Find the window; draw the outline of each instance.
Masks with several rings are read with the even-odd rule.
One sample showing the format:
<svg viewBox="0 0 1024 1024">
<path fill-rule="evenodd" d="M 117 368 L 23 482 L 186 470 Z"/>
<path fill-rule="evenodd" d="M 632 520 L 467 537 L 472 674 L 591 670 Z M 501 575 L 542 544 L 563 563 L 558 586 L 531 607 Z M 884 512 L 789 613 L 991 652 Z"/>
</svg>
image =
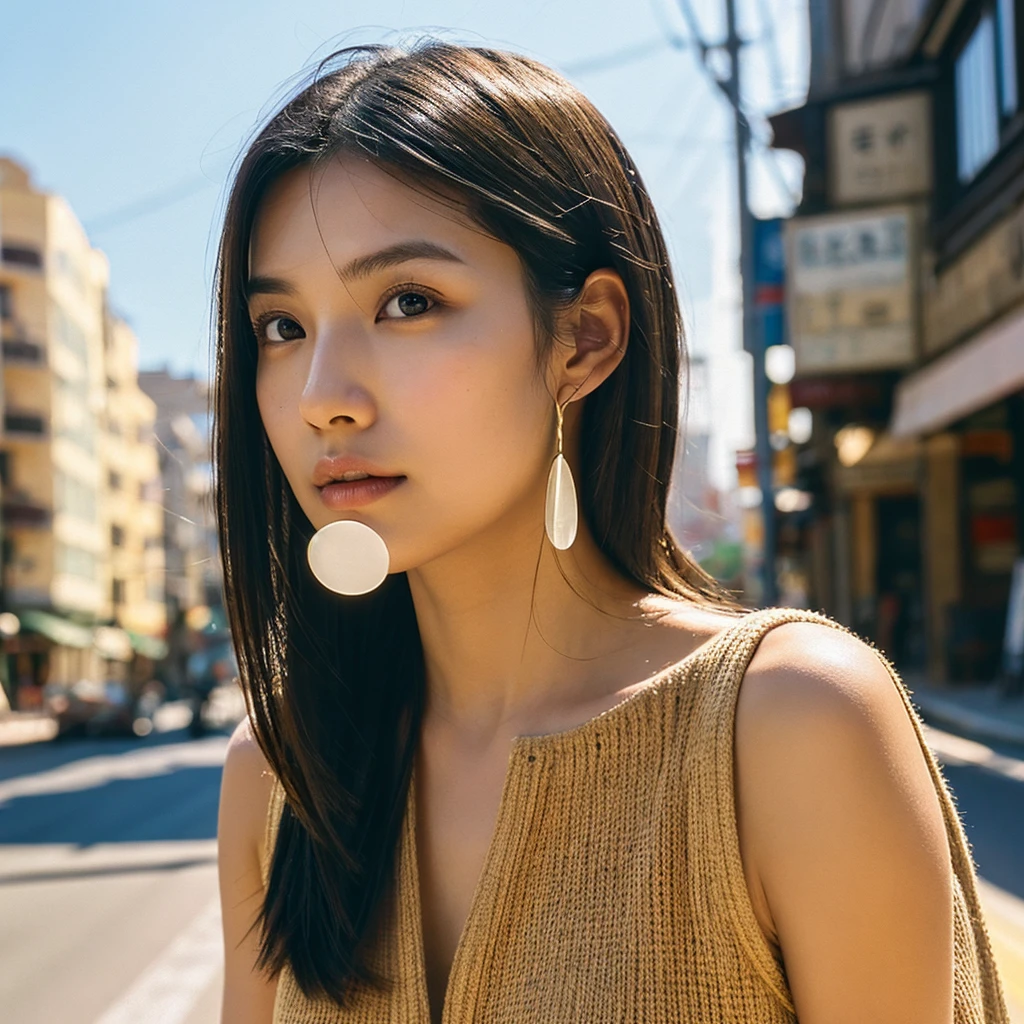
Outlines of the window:
<svg viewBox="0 0 1024 1024">
<path fill-rule="evenodd" d="M 10 286 L 5 284 L 0 284 L 0 320 L 7 320 L 13 318 L 13 304 Z"/>
<path fill-rule="evenodd" d="M 75 383 L 55 374 L 53 378 L 55 392 L 53 405 L 55 434 L 68 440 L 89 453 L 94 453 L 96 444 L 96 414 L 90 409 L 87 378 Z"/>
<path fill-rule="evenodd" d="M 44 360 L 42 347 L 36 343 L 21 339 L 4 339 L 0 346 L 5 361 L 36 365 L 41 365 Z"/>
<path fill-rule="evenodd" d="M 97 522 L 97 502 L 95 488 L 59 470 L 57 470 L 54 479 L 54 496 L 55 510 L 89 522 Z"/>
<path fill-rule="evenodd" d="M 1015 47 L 1016 31 L 1014 8 L 1015 0 L 999 0 L 997 10 L 997 23 L 999 42 L 999 58 L 1002 110 L 1003 116 L 1010 116 L 1018 110 L 1018 72 Z"/>
<path fill-rule="evenodd" d="M 55 557 L 57 572 L 64 574 L 76 576 L 86 579 L 96 580 L 98 564 L 94 553 L 75 547 L 59 543 L 55 547 Z"/>
<path fill-rule="evenodd" d="M 12 245 L 4 244 L 0 249 L 0 261 L 9 265 L 32 269 L 40 269 L 42 265 L 42 257 L 40 251 L 33 247 L 25 245 Z"/>
<path fill-rule="evenodd" d="M 36 414 L 12 412 L 4 415 L 4 428 L 7 433 L 14 433 L 41 435 L 45 433 L 45 422 L 42 416 Z"/>
<path fill-rule="evenodd" d="M 994 22 L 991 14 L 985 14 L 956 61 L 956 98 L 957 106 L 958 176 L 962 182 L 970 181 L 997 151 L 999 142 L 999 122 L 994 41 Z"/>
<path fill-rule="evenodd" d="M 111 525 L 111 544 L 115 547 L 120 547 L 124 545 L 125 537 L 124 527 L 116 524 Z"/>
<path fill-rule="evenodd" d="M 115 606 L 125 604 L 125 580 L 115 578 L 112 581 L 112 601 Z"/>
<path fill-rule="evenodd" d="M 955 77 L 957 172 L 960 183 L 969 183 L 986 166 L 999 149 L 1001 130 L 1006 120 L 1017 112 L 1018 104 L 1018 76 L 1013 0 L 996 0 L 983 13 L 955 60 Z"/>
<path fill-rule="evenodd" d="M 54 302 L 52 306 L 52 322 L 54 337 L 67 348 L 81 358 L 84 362 L 88 362 L 89 356 L 89 346 L 88 339 L 77 319 L 70 315 L 61 304 Z"/>
<path fill-rule="evenodd" d="M 108 473 L 108 487 L 112 490 L 119 490 L 122 485 L 122 479 L 119 473 L 111 469 Z"/>
</svg>

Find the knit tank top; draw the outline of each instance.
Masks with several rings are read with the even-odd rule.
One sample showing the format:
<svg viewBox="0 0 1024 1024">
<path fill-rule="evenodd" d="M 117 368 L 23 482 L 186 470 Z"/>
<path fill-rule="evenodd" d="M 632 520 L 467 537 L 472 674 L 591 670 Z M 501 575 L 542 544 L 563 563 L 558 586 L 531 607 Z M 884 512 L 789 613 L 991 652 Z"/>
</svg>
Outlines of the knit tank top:
<svg viewBox="0 0 1024 1024">
<path fill-rule="evenodd" d="M 766 631 L 783 622 L 810 621 L 845 629 L 826 617 L 792 608 L 750 613 L 615 706 L 578 727 L 548 735 L 516 737 L 512 743 L 496 824 L 450 973 L 443 1014 L 444 1024 L 577 1024 L 588 1021 L 658 1024 L 793 1024 L 797 1019 L 781 953 L 766 941 L 755 916 L 743 873 L 734 800 L 734 722 L 737 697 L 746 667 Z M 279 975 L 273 1024 L 430 1024 L 424 960 L 415 831 L 415 784 L 409 790 L 397 859 L 392 922 L 372 952 L 372 962 L 396 980 L 389 995 L 360 989 L 350 1009 L 304 997 L 287 966 Z M 977 893 L 972 856 L 948 786 L 930 749 L 905 684 L 885 661 L 918 736 L 944 815 L 954 878 L 955 1024 L 1009 1024 Z M 266 849 L 272 852 L 285 796 L 275 779 L 267 818 Z M 266 885 L 268 863 L 260 863 Z"/>
</svg>

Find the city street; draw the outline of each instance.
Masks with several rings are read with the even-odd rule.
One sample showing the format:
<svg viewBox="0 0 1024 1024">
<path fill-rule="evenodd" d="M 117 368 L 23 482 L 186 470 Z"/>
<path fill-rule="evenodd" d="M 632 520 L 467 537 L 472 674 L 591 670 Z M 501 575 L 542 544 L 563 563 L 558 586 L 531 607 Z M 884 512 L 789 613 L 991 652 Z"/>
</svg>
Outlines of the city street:
<svg viewBox="0 0 1024 1024">
<path fill-rule="evenodd" d="M 222 956 L 216 870 L 216 823 L 220 775 L 227 743 L 227 729 L 193 740 L 184 729 L 188 709 L 169 706 L 156 733 L 142 740 L 98 738 L 0 748 L 0 1003 L 4 1024 L 216 1024 L 219 1017 Z"/>
<path fill-rule="evenodd" d="M 226 730 L 193 741 L 166 716 L 161 731 L 143 740 L 81 740 L 0 748 L 0 1005 L 9 1024 L 217 1024 L 221 982 L 221 956 L 215 858 L 218 789 L 227 736 Z M 981 890 L 1013 1020 L 1024 1024 L 1024 751 L 991 747 L 932 729 L 928 739 L 943 760 L 964 816 L 984 882 Z"/>
</svg>

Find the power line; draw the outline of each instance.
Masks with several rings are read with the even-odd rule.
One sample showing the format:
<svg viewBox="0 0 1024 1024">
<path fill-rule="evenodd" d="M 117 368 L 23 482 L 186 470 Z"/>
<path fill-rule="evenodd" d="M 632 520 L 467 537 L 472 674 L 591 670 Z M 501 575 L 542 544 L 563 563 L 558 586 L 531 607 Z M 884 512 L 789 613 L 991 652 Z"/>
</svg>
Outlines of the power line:
<svg viewBox="0 0 1024 1024">
<path fill-rule="evenodd" d="M 699 49 L 701 60 L 705 73 L 709 75 L 716 85 L 720 87 L 721 83 L 717 76 L 713 74 L 707 64 L 707 57 L 711 48 L 704 38 L 690 0 L 679 0 L 679 6 L 688 29 Z"/>
<path fill-rule="evenodd" d="M 88 233 L 93 234 L 99 233 L 160 211 L 176 204 L 217 183 L 204 175 L 190 177 L 135 201 L 117 208 L 89 221 L 84 225 Z"/>
<path fill-rule="evenodd" d="M 681 37 L 671 36 L 662 36 L 628 48 L 563 66 L 562 70 L 568 74 L 580 75 L 611 70 L 644 59 L 668 46 L 677 49 L 684 49 L 690 44 Z"/>
</svg>

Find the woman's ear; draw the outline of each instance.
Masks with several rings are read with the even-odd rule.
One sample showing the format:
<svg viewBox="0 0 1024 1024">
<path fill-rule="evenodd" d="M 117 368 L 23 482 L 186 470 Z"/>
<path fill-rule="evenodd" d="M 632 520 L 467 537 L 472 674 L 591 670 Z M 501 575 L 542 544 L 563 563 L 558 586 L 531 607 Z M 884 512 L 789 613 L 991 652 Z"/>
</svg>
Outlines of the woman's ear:
<svg viewBox="0 0 1024 1024">
<path fill-rule="evenodd" d="M 610 268 L 603 268 L 590 273 L 575 302 L 561 315 L 558 333 L 559 342 L 553 348 L 551 369 L 556 386 L 556 401 L 562 403 L 584 397 L 598 387 L 616 368 L 625 354 L 630 325 L 629 300 L 625 286 L 619 274 Z"/>
</svg>

